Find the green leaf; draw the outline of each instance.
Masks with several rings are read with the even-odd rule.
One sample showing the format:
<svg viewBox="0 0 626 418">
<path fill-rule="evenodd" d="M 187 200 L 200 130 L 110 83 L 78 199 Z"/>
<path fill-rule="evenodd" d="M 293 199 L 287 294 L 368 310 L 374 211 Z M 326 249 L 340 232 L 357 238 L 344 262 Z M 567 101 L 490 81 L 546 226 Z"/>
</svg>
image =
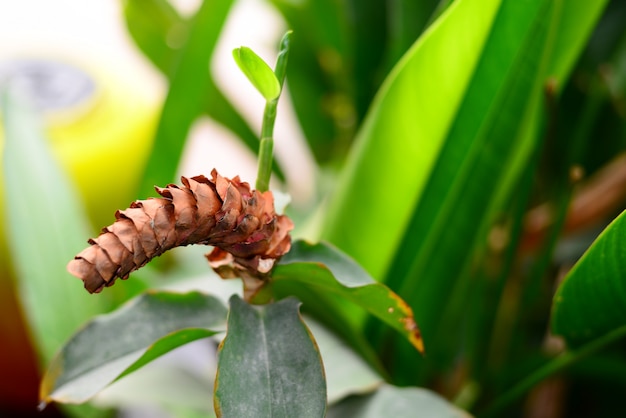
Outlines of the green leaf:
<svg viewBox="0 0 626 418">
<path fill-rule="evenodd" d="M 211 87 L 210 83 L 209 64 L 223 25 L 234 0 L 204 1 L 191 21 L 188 38 L 180 54 L 178 63 L 170 78 L 170 88 L 163 107 L 152 151 L 148 161 L 140 191 L 141 196 L 150 196 L 153 192 L 154 185 L 164 185 L 173 181 L 186 140 L 191 125 L 202 111 L 205 104 L 205 94 Z"/>
<path fill-rule="evenodd" d="M 601 234 L 571 270 L 560 285 L 554 298 L 552 312 L 552 333 L 563 336 L 571 347 L 576 347 L 594 340 L 608 333 L 626 325 L 626 281 L 623 276 L 626 269 L 626 246 L 624 242 L 626 235 L 626 213 L 621 213 Z"/>
<path fill-rule="evenodd" d="M 435 418 L 470 418 L 469 414 L 451 404 L 439 395 L 426 389 L 411 387 L 402 388 L 384 384 L 377 390 L 369 395 L 349 398 L 329 409 L 328 418 L 376 418 L 383 417 L 406 418 L 422 417 Z"/>
<path fill-rule="evenodd" d="M 158 410 L 167 411 L 174 417 L 183 417 L 188 418 L 199 416 L 206 418 L 215 417 L 213 405 L 210 395 L 212 393 L 216 367 L 215 350 L 215 341 L 205 340 L 195 341 L 166 354 L 136 371 L 113 383 L 101 391 L 93 399 L 91 403 L 99 407 L 105 407 L 119 409 L 128 409 L 145 408 L 148 404 L 156 417 Z"/>
<path fill-rule="evenodd" d="M 71 338 L 52 362 L 42 382 L 40 396 L 44 402 L 80 403 L 87 400 L 114 381 L 128 374 L 177 347 L 198 339 L 208 337 L 224 330 L 227 311 L 225 306 L 216 298 L 196 292 L 182 294 L 178 293 L 153 291 L 136 298 L 115 312 L 100 316 L 91 321 Z"/>
<path fill-rule="evenodd" d="M 68 338 L 77 327 L 91 317 L 106 310 L 110 305 L 110 300 L 106 298 L 93 299 L 84 289 L 81 283 L 70 276 L 66 271 L 66 264 L 84 247 L 90 230 L 86 216 L 80 205 L 80 200 L 54 159 L 44 136 L 40 118 L 27 104 L 24 97 L 16 94 L 20 92 L 8 89 L 2 96 L 3 123 L 5 130 L 5 139 L 2 170 L 5 194 L 4 206 L 9 247 L 16 275 L 18 294 L 40 358 L 44 364 L 50 360 L 62 342 Z"/>
<path fill-rule="evenodd" d="M 297 241 L 292 244 L 292 248 L 281 260 L 272 273 L 272 282 L 277 286 L 282 281 L 296 282 L 315 289 L 333 293 L 351 301 L 367 311 L 397 331 L 405 338 L 418 350 L 422 352 L 424 348 L 419 329 L 415 323 L 412 310 L 402 299 L 383 284 L 377 282 L 362 268 L 353 260 L 339 250 L 326 243 L 309 244 L 303 241 Z"/>
<path fill-rule="evenodd" d="M 289 28 L 294 31 L 293 46 L 290 52 L 288 74 L 288 83 L 292 101 L 306 140 L 318 162 L 328 162 L 337 157 L 337 152 L 345 153 L 353 135 L 354 111 L 350 96 L 352 79 L 348 68 L 352 68 L 351 33 L 348 5 L 334 0 L 312 0 L 294 2 L 289 0 L 271 0 L 271 2 L 282 14 Z M 346 130 L 346 124 L 351 126 Z"/>
<path fill-rule="evenodd" d="M 487 38 L 492 21 L 498 9 L 499 0 L 488 0 L 483 2 L 461 1 L 455 2 L 412 47 L 388 76 L 376 97 L 362 126 L 352 152 L 329 206 L 322 236 L 356 259 L 376 278 L 382 278 L 400 242 L 417 200 L 424 188 L 445 140 L 445 135 L 462 100 Z"/>
<path fill-rule="evenodd" d="M 243 46 L 233 50 L 233 56 L 238 66 L 252 84 L 268 102 L 275 100 L 279 97 L 281 90 L 281 86 L 279 81 L 274 72 L 264 60 L 248 47 Z"/>
<path fill-rule="evenodd" d="M 270 305 L 254 306 L 247 304 L 237 296 L 230 298 L 230 309 L 227 334 L 220 347 L 218 361 L 218 372 L 215 384 L 214 405 L 218 416 L 231 417 L 257 416 L 262 417 L 323 417 L 326 409 L 326 385 L 320 356 L 314 340 L 299 314 L 300 302 L 292 297 Z"/>
<path fill-rule="evenodd" d="M 124 4 L 124 12 L 128 31 L 136 44 L 153 64 L 168 76 L 174 73 L 177 61 L 180 55 L 180 50 L 185 43 L 189 34 L 190 23 L 181 17 L 168 0 L 126 0 Z"/>
<path fill-rule="evenodd" d="M 130 0 L 125 2 L 124 10 L 126 22 L 129 32 L 136 44 L 151 62 L 171 80 L 174 78 L 180 58 L 189 35 L 191 22 L 181 17 L 166 0 Z M 212 76 L 209 72 L 204 75 L 206 83 L 206 90 L 203 94 L 203 111 L 214 120 L 232 131 L 254 153 L 258 153 L 259 141 L 258 136 L 243 117 L 228 100 L 216 85 Z M 273 169 L 280 179 L 284 179 L 284 175 L 275 163 Z"/>
</svg>

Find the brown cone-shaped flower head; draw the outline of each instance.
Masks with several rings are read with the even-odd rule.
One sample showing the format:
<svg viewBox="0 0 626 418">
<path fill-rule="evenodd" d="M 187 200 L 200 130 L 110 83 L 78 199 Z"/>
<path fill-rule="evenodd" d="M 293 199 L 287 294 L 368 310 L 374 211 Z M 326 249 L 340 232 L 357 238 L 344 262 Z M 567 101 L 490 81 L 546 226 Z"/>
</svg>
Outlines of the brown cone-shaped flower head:
<svg viewBox="0 0 626 418">
<path fill-rule="evenodd" d="M 88 241 L 91 245 L 76 256 L 67 266 L 68 271 L 82 280 L 89 293 L 99 292 L 106 286 L 111 286 L 117 278 L 126 279 L 132 271 L 139 269 L 153 258 L 174 247 L 196 244 L 214 245 L 214 250 L 208 257 L 212 267 L 223 276 L 242 275 L 262 279 L 272 268 L 276 260 L 289 251 L 291 243 L 289 232 L 294 226 L 289 218 L 275 213 L 272 192 L 258 192 L 237 177 L 230 179 L 221 176 L 213 169 L 211 180 L 202 175 L 190 178 L 182 177 L 183 186 L 171 185 L 155 189 L 161 197 L 133 202 L 129 208 L 115 214 L 116 220 L 113 224 L 103 229 L 99 236 Z"/>
</svg>

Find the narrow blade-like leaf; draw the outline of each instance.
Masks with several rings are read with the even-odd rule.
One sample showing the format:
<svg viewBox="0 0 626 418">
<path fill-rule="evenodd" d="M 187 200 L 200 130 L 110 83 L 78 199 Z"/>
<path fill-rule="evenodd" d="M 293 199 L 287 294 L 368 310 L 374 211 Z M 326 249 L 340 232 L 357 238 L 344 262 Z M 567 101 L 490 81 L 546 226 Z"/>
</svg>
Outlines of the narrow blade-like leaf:
<svg viewBox="0 0 626 418">
<path fill-rule="evenodd" d="M 141 195 L 146 196 L 151 194 L 155 184 L 166 184 L 173 181 L 190 127 L 203 109 L 206 92 L 210 87 L 209 63 L 223 25 L 234 0 L 204 1 L 191 22 L 188 39 L 181 51 L 178 63 L 170 78 L 170 88 L 163 107 L 151 155 L 148 160 L 144 178 L 140 190 Z"/>
<path fill-rule="evenodd" d="M 83 286 L 65 271 L 66 264 L 85 244 L 85 237 L 89 236 L 88 222 L 77 195 L 54 159 L 48 146 L 39 117 L 16 92 L 8 91 L 3 96 L 2 111 L 5 136 L 2 171 L 5 193 L 3 210 L 5 215 L 9 246 L 20 300 L 40 358 L 44 364 L 50 360 L 62 342 L 67 339 L 78 326 L 94 315 L 105 311 L 111 303 L 107 298 L 94 299 L 84 291 Z"/>
<path fill-rule="evenodd" d="M 292 297 L 273 304 L 255 307 L 244 302 L 237 295 L 230 299 L 230 310 L 228 322 L 228 332 L 220 348 L 218 362 L 218 374 L 216 379 L 214 401 L 217 415 L 225 417 L 249 417 L 253 416 L 278 418 L 307 417 L 323 417 L 326 409 L 326 386 L 323 368 L 317 347 L 310 332 L 299 315 L 300 302 Z"/>
<path fill-rule="evenodd" d="M 500 2 L 496 0 L 479 2 L 461 1 L 453 3 L 440 19 L 426 31 L 394 68 L 379 91 L 361 128 L 352 153 L 331 201 L 322 236 L 359 261 L 368 272 L 377 278 L 382 278 L 401 240 L 417 200 L 427 183 L 431 170 L 444 143 L 447 132 L 473 74 Z"/>
<path fill-rule="evenodd" d="M 186 343 L 224 331 L 227 312 L 226 307 L 215 297 L 195 292 L 185 294 L 153 291 L 139 296 L 115 312 L 100 316 L 91 321 L 71 338 L 53 360 L 42 382 L 40 397 L 44 402 L 80 403 L 86 401 L 115 380 L 139 368 L 162 355 Z"/>
<path fill-rule="evenodd" d="M 171 80 L 175 78 L 177 65 L 185 49 L 184 45 L 188 38 L 191 24 L 190 20 L 180 16 L 167 0 L 130 0 L 125 3 L 125 18 L 129 32 L 136 44 L 146 57 Z M 251 128 L 243 117 L 228 100 L 216 84 L 211 74 L 207 71 L 206 78 L 206 90 L 203 94 L 203 111 L 212 119 L 229 129 L 240 138 L 245 145 L 254 153 L 258 153 L 259 143 L 258 136 Z M 284 179 L 283 173 L 275 163 L 273 169 L 280 179 Z"/>
</svg>

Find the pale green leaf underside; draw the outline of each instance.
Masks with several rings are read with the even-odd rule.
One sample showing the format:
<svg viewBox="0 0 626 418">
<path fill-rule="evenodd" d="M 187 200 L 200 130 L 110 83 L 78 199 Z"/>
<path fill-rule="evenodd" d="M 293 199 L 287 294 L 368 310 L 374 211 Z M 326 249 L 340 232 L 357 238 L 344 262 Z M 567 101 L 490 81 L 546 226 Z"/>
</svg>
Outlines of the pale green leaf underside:
<svg viewBox="0 0 626 418">
<path fill-rule="evenodd" d="M 80 403 L 87 400 L 114 381 L 181 345 L 224 331 L 227 312 L 226 307 L 215 297 L 193 292 L 184 294 L 160 291 L 151 291 L 136 298 L 115 312 L 97 317 L 91 321 L 71 338 L 53 360 L 42 382 L 41 397 L 44 402 Z"/>
</svg>

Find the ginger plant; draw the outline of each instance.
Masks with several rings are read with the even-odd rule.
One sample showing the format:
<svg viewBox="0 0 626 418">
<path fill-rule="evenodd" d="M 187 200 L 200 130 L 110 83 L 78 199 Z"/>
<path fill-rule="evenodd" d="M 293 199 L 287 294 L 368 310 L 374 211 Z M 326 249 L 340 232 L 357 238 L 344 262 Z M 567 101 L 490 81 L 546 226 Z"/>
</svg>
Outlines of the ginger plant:
<svg viewBox="0 0 626 418">
<path fill-rule="evenodd" d="M 141 295 L 111 314 L 100 316 L 74 335 L 56 356 L 42 382 L 41 402 L 83 403 L 109 384 L 129 374 L 174 348 L 199 338 L 209 337 L 226 330 L 226 335 L 219 347 L 213 402 L 216 416 L 324 417 L 327 406 L 326 380 L 321 355 L 312 335 L 299 313 L 301 302 L 292 296 L 321 291 L 335 294 L 368 311 L 399 332 L 420 352 L 425 349 L 410 307 L 384 285 L 376 282 L 355 262 L 337 249 L 325 243 L 292 242 L 289 233 L 294 224 L 288 217 L 275 212 L 272 192 L 268 190 L 272 164 L 273 127 L 285 73 L 291 32 L 282 39 L 275 71 L 247 47 L 234 50 L 235 61 L 266 100 L 260 144 L 257 191 L 239 178 L 227 179 L 213 170 L 210 179 L 202 175 L 182 179 L 183 186 L 155 187 L 160 197 L 136 201 L 128 209 L 116 211 L 114 223 L 109 226 L 67 265 L 68 271 L 82 280 L 88 293 L 98 293 L 119 279 L 127 279 L 131 273 L 171 248 L 193 244 L 214 246 L 207 258 L 212 268 L 223 278 L 240 277 L 243 284 L 243 300 L 237 295 L 231 296 L 228 310 L 217 298 L 197 292 L 181 294 L 153 290 Z M 371 353 L 362 352 L 373 367 L 384 373 Z M 347 325 L 338 317 L 337 324 Z"/>
</svg>

